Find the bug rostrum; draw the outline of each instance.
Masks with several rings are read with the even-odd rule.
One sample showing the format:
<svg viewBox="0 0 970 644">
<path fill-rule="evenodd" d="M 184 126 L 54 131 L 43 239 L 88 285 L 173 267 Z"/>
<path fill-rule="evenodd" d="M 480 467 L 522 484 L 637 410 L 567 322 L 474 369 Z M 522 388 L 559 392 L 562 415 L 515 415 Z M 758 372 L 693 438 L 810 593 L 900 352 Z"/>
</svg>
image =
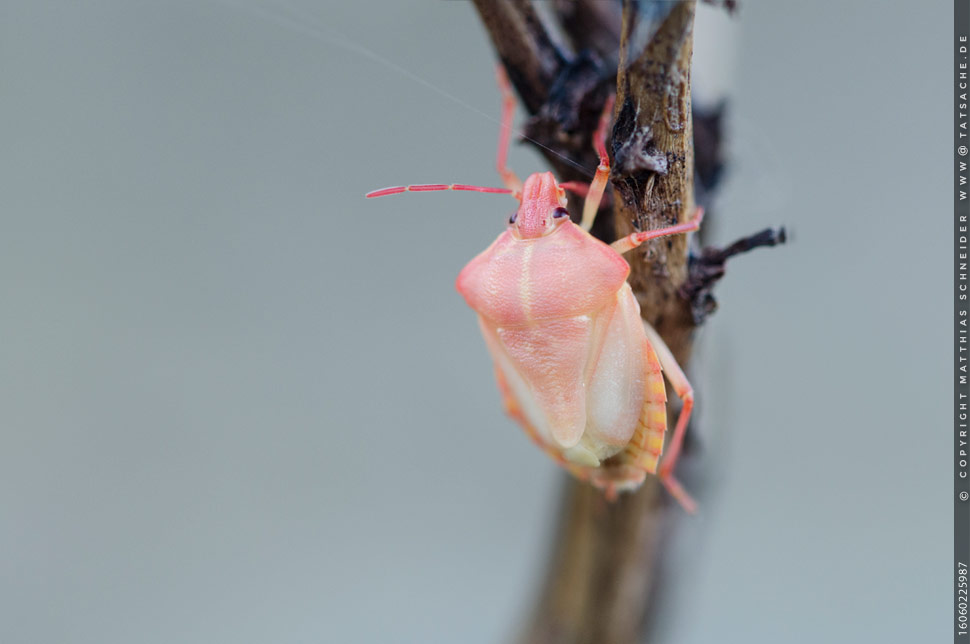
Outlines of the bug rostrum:
<svg viewBox="0 0 970 644">
<path fill-rule="evenodd" d="M 693 513 L 696 504 L 672 475 L 693 405 L 693 391 L 684 374 L 658 333 L 640 317 L 640 309 L 627 280 L 631 268 L 621 255 L 651 239 L 698 230 L 703 214 L 700 208 L 689 222 L 650 231 L 635 232 L 608 245 L 589 234 L 610 175 L 604 135 L 612 113 L 612 100 L 608 102 L 593 141 L 601 162 L 590 185 L 560 184 L 550 172 L 532 174 L 523 182 L 505 165 L 515 101 L 503 73 L 498 80 L 503 94 L 503 118 L 496 165 L 506 188 L 491 188 L 461 184 L 434 184 L 391 187 L 368 193 L 368 198 L 406 192 L 453 190 L 511 194 L 520 202 L 518 210 L 509 217 L 506 231 L 461 270 L 455 287 L 475 312 L 493 363 L 506 412 L 522 426 L 528 436 L 562 467 L 614 497 L 618 491 L 637 489 L 649 474 L 655 474 L 686 510 Z M 664 373 L 683 403 L 672 438 L 664 451 L 667 424 Z M 581 224 L 572 223 L 566 209 L 566 189 L 586 194 Z"/>
</svg>

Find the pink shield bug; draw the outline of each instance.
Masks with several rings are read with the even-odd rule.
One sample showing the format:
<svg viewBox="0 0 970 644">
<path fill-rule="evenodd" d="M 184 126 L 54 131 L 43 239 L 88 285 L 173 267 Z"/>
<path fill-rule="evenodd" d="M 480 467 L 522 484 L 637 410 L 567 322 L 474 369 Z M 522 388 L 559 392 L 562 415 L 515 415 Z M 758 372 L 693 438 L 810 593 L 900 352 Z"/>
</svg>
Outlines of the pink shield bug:
<svg viewBox="0 0 970 644">
<path fill-rule="evenodd" d="M 524 183 L 505 165 L 516 99 L 501 68 L 498 81 L 503 95 L 503 117 L 496 165 L 506 188 L 492 188 L 460 184 L 433 184 L 401 186 L 372 191 L 367 198 L 407 192 L 453 190 L 511 194 L 521 203 L 504 232 L 460 272 L 455 286 L 478 317 L 507 413 L 521 425 L 529 437 L 566 470 L 604 490 L 610 499 L 619 491 L 637 489 L 648 473 L 654 474 L 689 513 L 695 511 L 695 503 L 672 475 L 693 405 L 693 391 L 684 374 L 658 333 L 640 317 L 639 305 L 626 279 L 631 269 L 621 255 L 651 239 L 698 230 L 704 212 L 700 208 L 689 222 L 651 231 L 635 232 L 608 245 L 588 234 L 610 175 L 604 135 L 612 112 L 612 100 L 608 101 L 593 141 L 601 162 L 590 185 L 558 182 L 550 172 L 531 174 Z M 669 447 L 660 463 L 667 426 L 664 372 L 683 403 Z M 586 194 L 581 225 L 573 224 L 566 210 L 565 189 Z"/>
</svg>

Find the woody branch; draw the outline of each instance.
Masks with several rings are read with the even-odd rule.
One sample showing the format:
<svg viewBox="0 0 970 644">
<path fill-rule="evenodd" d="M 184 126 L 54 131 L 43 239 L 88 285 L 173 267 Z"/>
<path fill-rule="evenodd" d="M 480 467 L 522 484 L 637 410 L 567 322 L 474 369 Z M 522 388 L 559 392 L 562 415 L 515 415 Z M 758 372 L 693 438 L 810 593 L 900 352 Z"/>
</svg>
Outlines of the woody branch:
<svg viewBox="0 0 970 644">
<path fill-rule="evenodd" d="M 627 0 L 622 4 L 594 0 L 554 1 L 552 10 L 568 43 L 556 44 L 529 0 L 473 0 L 507 73 L 531 116 L 524 133 L 535 142 L 562 181 L 589 180 L 581 168 L 597 167 L 591 139 L 607 97 L 617 94 L 610 144 L 612 199 L 603 200 L 613 217 L 600 215 L 592 233 L 608 243 L 635 230 L 648 230 L 688 220 L 695 207 L 695 169 L 707 195 L 720 174 L 720 113 L 692 114 L 690 77 L 695 1 L 639 3 Z M 536 603 L 519 639 L 523 644 L 566 643 L 634 643 L 650 637 L 655 593 L 661 573 L 656 554 L 663 538 L 671 531 L 672 508 L 657 479 L 649 477 L 641 488 L 610 503 L 593 487 L 565 475 L 561 511 L 554 531 L 555 541 Z M 769 230 L 720 251 L 712 250 L 691 258 L 683 235 L 650 242 L 628 256 L 631 266 L 630 281 L 646 319 L 658 330 L 682 366 L 689 358 L 693 330 L 715 306 L 710 287 L 723 275 L 723 263 L 733 252 L 779 242 L 784 236 Z M 694 121 L 698 122 L 705 147 L 694 150 Z"/>
</svg>

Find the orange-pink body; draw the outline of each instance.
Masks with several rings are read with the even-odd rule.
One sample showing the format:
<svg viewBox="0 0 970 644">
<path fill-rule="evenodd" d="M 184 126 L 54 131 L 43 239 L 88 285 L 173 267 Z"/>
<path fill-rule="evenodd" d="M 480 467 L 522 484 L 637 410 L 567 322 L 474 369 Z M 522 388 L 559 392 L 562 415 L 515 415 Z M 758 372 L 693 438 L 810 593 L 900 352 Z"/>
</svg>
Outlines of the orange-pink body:
<svg viewBox="0 0 970 644">
<path fill-rule="evenodd" d="M 619 253 L 564 217 L 565 196 L 550 172 L 531 175 L 522 187 L 521 206 L 506 231 L 462 270 L 455 286 L 476 313 L 492 359 L 507 411 L 548 454 L 576 475 L 612 493 L 637 487 L 648 473 L 656 473 L 666 430 L 666 395 L 660 362 L 646 336 L 635 297 L 626 281 L 630 268 Z"/>
</svg>

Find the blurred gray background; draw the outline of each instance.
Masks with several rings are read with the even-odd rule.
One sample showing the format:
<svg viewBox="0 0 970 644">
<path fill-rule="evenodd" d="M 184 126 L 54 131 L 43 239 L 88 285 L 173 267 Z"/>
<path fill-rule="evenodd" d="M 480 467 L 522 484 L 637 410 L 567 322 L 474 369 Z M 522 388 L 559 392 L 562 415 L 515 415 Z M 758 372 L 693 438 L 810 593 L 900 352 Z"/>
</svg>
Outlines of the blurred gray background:
<svg viewBox="0 0 970 644">
<path fill-rule="evenodd" d="M 491 49 L 470 3 L 429 0 L 391 3 L 225 0 L 0 0 L 0 616 L 3 643 L 497 642 L 512 635 L 529 607 L 549 549 L 561 474 L 503 415 L 475 318 L 452 288 L 457 271 L 501 231 L 512 200 L 489 195 L 410 195 L 365 203 L 368 189 L 410 182 L 499 183 L 492 167 L 499 109 Z M 737 258 L 717 292 L 722 307 L 700 334 L 694 365 L 703 449 L 690 468 L 703 482 L 700 516 L 681 521 L 665 558 L 671 570 L 662 625 L 665 642 L 933 642 L 949 637 L 952 467 L 949 459 L 951 3 L 750 1 L 734 21 L 734 56 L 697 46 L 697 57 L 731 60 L 730 169 L 712 231 L 715 244 L 782 222 L 795 232 L 793 244 Z M 544 168 L 536 153 L 520 145 L 510 158 L 521 175 Z"/>
</svg>

